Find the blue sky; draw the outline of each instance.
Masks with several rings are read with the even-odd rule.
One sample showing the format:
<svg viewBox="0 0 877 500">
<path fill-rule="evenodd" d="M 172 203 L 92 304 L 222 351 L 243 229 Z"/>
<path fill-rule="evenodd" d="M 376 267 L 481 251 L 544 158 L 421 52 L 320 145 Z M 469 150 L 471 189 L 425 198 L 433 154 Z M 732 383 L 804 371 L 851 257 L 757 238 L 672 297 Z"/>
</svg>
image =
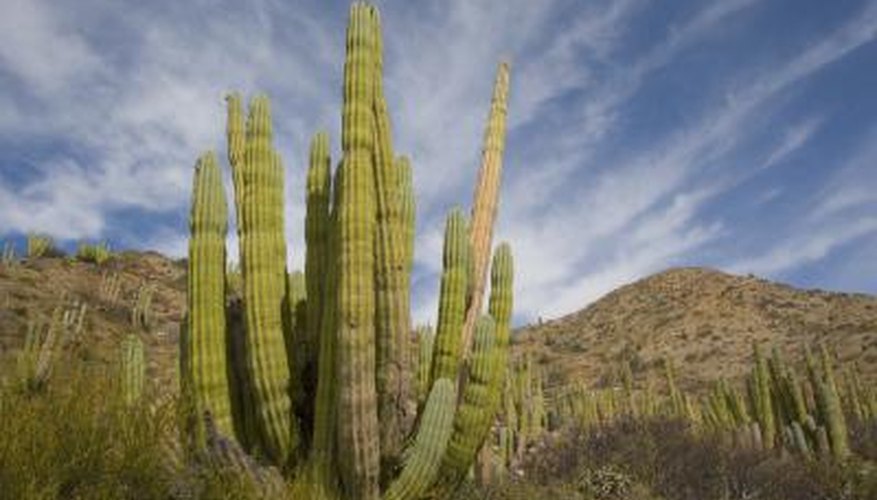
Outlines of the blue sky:
<svg viewBox="0 0 877 500">
<path fill-rule="evenodd" d="M 508 142 L 497 239 L 511 241 L 517 263 L 516 303 L 519 322 L 572 312 L 618 286 L 673 265 L 707 265 L 738 273 L 754 273 L 800 286 L 877 294 L 877 2 L 858 0 L 729 0 L 656 2 L 645 0 L 454 0 L 442 2 L 382 1 L 387 86 L 397 150 L 412 156 L 419 207 L 414 288 L 417 320 L 434 317 L 444 215 L 453 204 L 469 205 L 497 61 L 506 57 L 513 64 Z M 81 239 L 107 239 L 116 247 L 155 249 L 178 257 L 186 253 L 186 224 L 192 167 L 200 151 L 213 148 L 225 155 L 223 94 L 230 89 L 267 92 L 272 99 L 277 141 L 287 168 L 287 225 L 291 266 L 300 267 L 303 254 L 303 181 L 309 136 L 318 129 L 328 130 L 338 151 L 344 31 L 348 2 L 218 1 L 4 0 L 0 26 L 0 239 L 17 238 L 27 231 L 45 231 L 70 245 Z"/>
</svg>

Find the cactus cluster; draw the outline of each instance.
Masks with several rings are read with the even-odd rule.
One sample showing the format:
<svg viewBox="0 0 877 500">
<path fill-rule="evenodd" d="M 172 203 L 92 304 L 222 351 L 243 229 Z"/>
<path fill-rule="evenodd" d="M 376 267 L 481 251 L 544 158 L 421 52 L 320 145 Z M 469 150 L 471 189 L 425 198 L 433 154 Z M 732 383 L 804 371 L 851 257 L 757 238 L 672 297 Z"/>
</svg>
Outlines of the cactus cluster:
<svg viewBox="0 0 877 500">
<path fill-rule="evenodd" d="M 106 241 L 95 244 L 90 244 L 86 242 L 82 242 L 77 246 L 76 258 L 84 262 L 91 262 L 100 265 L 110 259 L 112 255 L 109 245 Z"/>
<path fill-rule="evenodd" d="M 11 267 L 17 262 L 17 258 L 14 246 L 12 242 L 5 242 L 2 249 L 2 252 L 0 252 L 0 264 L 7 267 Z"/>
<path fill-rule="evenodd" d="M 304 272 L 288 272 L 284 222 L 284 168 L 273 141 L 269 101 L 261 95 L 251 99 L 246 119 L 240 94 L 229 95 L 227 135 L 240 253 L 240 296 L 229 295 L 225 243 L 229 219 L 219 166 L 213 153 L 203 154 L 196 164 L 190 224 L 187 325 L 182 336 L 181 357 L 184 391 L 200 414 L 208 414 L 196 436 L 225 436 L 262 464 L 276 466 L 308 498 L 444 498 L 464 479 L 490 429 L 500 403 L 505 374 L 512 303 L 512 258 L 508 244 L 499 245 L 493 257 L 488 315 L 481 312 L 491 250 L 505 131 L 508 65 L 500 64 L 494 91 L 471 223 L 459 208 L 447 217 L 436 334 L 421 336 L 420 365 L 416 372 L 411 361 L 410 274 L 413 266 L 414 202 L 410 161 L 394 151 L 389 116 L 383 92 L 381 26 L 376 7 L 357 2 L 351 6 L 347 37 L 342 116 L 342 157 L 333 176 L 328 134 L 318 133 L 312 139 L 307 177 Z M 471 346 L 467 338 L 469 315 L 474 315 Z M 204 438 L 193 446 L 210 454 Z"/>
<path fill-rule="evenodd" d="M 101 279 L 98 291 L 98 297 L 103 301 L 113 306 L 118 304 L 121 294 L 122 289 L 120 275 L 116 272 L 104 271 L 101 276 Z"/>
<path fill-rule="evenodd" d="M 133 327 L 147 332 L 152 326 L 153 321 L 152 312 L 152 298 L 155 290 L 154 286 L 147 284 L 143 284 L 138 289 L 134 299 L 134 303 L 131 310 L 131 322 Z"/>
<path fill-rule="evenodd" d="M 37 258 L 48 255 L 50 253 L 54 250 L 54 241 L 50 236 L 36 233 L 28 233 L 26 241 L 27 257 L 31 259 Z"/>
<path fill-rule="evenodd" d="M 805 346 L 803 359 L 806 374 L 801 378 L 794 367 L 785 361 L 780 350 L 775 347 L 767 357 L 757 343 L 753 347 L 752 365 L 742 389 L 723 378 L 714 381 L 706 393 L 698 397 L 681 390 L 676 383 L 675 367 L 669 359 L 664 362 L 667 391 L 658 395 L 649 380 L 643 389 L 637 387 L 628 368 L 621 364 L 621 387 L 589 389 L 580 384 L 553 390 L 548 411 L 551 427 L 573 424 L 584 427 L 605 425 L 619 418 L 645 418 L 660 416 L 686 419 L 699 432 L 717 434 L 730 444 L 746 448 L 766 450 L 779 450 L 809 458 L 819 457 L 843 460 L 851 456 L 848 423 L 851 419 L 860 423 L 873 422 L 877 417 L 877 391 L 862 385 L 856 364 L 848 364 L 838 371 L 835 367 L 836 360 L 824 345 L 820 346 L 818 358 Z M 515 427 L 498 429 L 502 440 L 513 434 Z M 843 373 L 843 380 L 839 381 L 838 373 Z"/>
<path fill-rule="evenodd" d="M 17 357 L 17 374 L 21 386 L 30 391 L 38 391 L 44 388 L 51 375 L 54 364 L 61 349 L 77 341 L 84 331 L 84 324 L 88 308 L 86 303 L 76 300 L 68 300 L 66 295 L 62 295 L 57 306 L 53 310 L 51 316 L 46 317 L 32 312 L 28 321 L 24 345 Z"/>
</svg>

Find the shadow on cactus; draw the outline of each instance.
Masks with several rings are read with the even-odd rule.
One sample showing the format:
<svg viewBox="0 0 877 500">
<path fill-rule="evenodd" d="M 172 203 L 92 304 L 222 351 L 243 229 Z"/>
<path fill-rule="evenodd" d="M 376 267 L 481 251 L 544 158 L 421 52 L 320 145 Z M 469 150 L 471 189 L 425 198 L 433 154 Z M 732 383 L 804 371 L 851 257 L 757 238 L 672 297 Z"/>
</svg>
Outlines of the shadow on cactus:
<svg viewBox="0 0 877 500">
<path fill-rule="evenodd" d="M 383 91 L 381 27 L 376 7 L 355 2 L 350 11 L 344 68 L 342 158 L 333 176 L 327 134 L 318 132 L 312 141 L 307 179 L 305 272 L 288 272 L 284 222 L 284 168 L 273 142 L 269 100 L 262 95 L 252 98 L 246 119 L 240 95 L 228 96 L 227 139 L 240 251 L 240 297 L 230 298 L 225 272 L 228 213 L 220 171 L 214 153 L 205 153 L 196 164 L 190 224 L 188 315 L 180 353 L 185 395 L 197 410 L 193 456 L 209 454 L 205 429 L 233 439 L 247 455 L 264 466 L 275 467 L 289 480 L 292 492 L 307 498 L 405 499 L 448 496 L 465 477 L 489 431 L 500 403 L 505 374 L 512 303 L 512 256 L 507 244 L 499 245 L 490 264 L 505 137 L 508 65 L 499 65 L 470 222 L 459 208 L 449 214 L 446 227 L 437 325 L 429 369 L 418 378 L 411 361 L 410 277 L 413 259 L 414 201 L 410 162 L 393 149 L 391 126 Z M 491 284 L 488 315 L 481 312 L 489 269 Z"/>
</svg>

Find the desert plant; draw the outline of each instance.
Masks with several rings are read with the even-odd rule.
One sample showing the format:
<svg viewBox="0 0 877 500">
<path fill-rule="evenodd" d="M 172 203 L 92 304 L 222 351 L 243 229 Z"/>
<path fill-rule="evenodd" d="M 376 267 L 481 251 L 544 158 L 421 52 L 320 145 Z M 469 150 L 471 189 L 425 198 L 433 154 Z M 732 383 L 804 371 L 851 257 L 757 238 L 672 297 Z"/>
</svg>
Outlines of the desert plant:
<svg viewBox="0 0 877 500">
<path fill-rule="evenodd" d="M 135 334 L 128 334 L 124 340 L 121 347 L 121 357 L 122 387 L 125 402 L 129 405 L 135 404 L 141 399 L 145 383 L 145 375 L 144 348 L 142 340 Z"/>
<path fill-rule="evenodd" d="M 133 327 L 146 331 L 152 327 L 153 320 L 152 311 L 152 300 L 155 289 L 151 284 L 143 284 L 138 288 L 131 311 L 131 322 Z"/>
<path fill-rule="evenodd" d="M 98 295 L 101 300 L 111 305 L 116 305 L 119 301 L 121 293 L 121 280 L 119 274 L 116 272 L 104 271 L 101 277 L 101 281 L 99 286 Z"/>
<path fill-rule="evenodd" d="M 111 258 L 112 254 L 108 243 L 106 241 L 96 244 L 90 244 L 86 242 L 82 242 L 77 246 L 76 258 L 81 261 L 86 262 L 92 262 L 98 265 L 102 264 Z"/>
<path fill-rule="evenodd" d="M 5 242 L 3 246 L 2 253 L 0 253 L 0 264 L 9 267 L 15 264 L 17 260 L 15 250 L 15 245 L 11 242 Z"/>
<path fill-rule="evenodd" d="M 33 259 L 49 255 L 54 252 L 54 241 L 51 236 L 34 233 L 29 233 L 27 236 L 27 256 L 29 259 Z"/>
<path fill-rule="evenodd" d="M 494 273 L 503 276 L 491 293 L 490 316 L 481 315 L 484 276 L 489 262 L 504 139 L 508 78 L 507 64 L 499 65 L 470 227 L 461 210 L 453 210 L 447 218 L 437 327 L 429 373 L 428 394 L 416 420 L 408 409 L 414 370 L 409 365 L 410 321 L 409 288 L 413 254 L 413 206 L 410 165 L 393 152 L 390 124 L 382 89 L 382 43 L 377 9 L 357 2 L 351 7 L 344 81 L 342 161 L 332 177 L 327 135 L 318 133 L 312 142 L 307 184 L 306 250 L 304 287 L 287 273 L 283 217 L 283 167 L 273 144 L 269 102 L 263 95 L 252 99 L 246 124 L 240 96 L 233 94 L 228 99 L 228 140 L 242 272 L 242 299 L 226 310 L 226 252 L 227 212 L 219 169 L 212 153 L 203 154 L 196 166 L 190 224 L 188 319 L 181 352 L 184 380 L 199 412 L 208 410 L 220 435 L 235 436 L 244 450 L 281 469 L 301 495 L 315 498 L 336 496 L 339 488 L 350 498 L 418 498 L 426 494 L 443 495 L 461 482 L 484 440 L 497 407 L 504 374 L 511 307 L 511 255 L 507 245 L 500 245 L 494 257 Z M 467 310 L 477 310 L 472 347 L 466 341 Z"/>
</svg>

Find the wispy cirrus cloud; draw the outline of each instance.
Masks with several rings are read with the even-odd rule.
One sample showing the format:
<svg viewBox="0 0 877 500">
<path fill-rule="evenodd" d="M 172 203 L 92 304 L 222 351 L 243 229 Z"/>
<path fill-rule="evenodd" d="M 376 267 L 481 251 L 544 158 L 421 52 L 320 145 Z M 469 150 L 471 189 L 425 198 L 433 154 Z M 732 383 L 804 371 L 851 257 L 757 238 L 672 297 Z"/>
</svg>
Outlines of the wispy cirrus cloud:
<svg viewBox="0 0 877 500">
<path fill-rule="evenodd" d="M 398 151 L 412 156 L 419 207 L 415 293 L 416 318 L 434 317 L 444 215 L 453 204 L 469 205 L 496 64 L 502 57 L 512 60 L 510 124 L 498 238 L 512 241 L 516 257 L 518 321 L 575 310 L 618 285 L 670 265 L 701 264 L 756 271 L 794 281 L 801 266 L 838 267 L 838 279 L 824 282 L 827 287 L 859 286 L 835 262 L 838 251 L 857 256 L 873 236 L 874 176 L 863 172 L 877 155 L 863 137 L 875 125 L 876 107 L 868 105 L 868 67 L 874 67 L 877 6 L 864 0 L 822 14 L 819 2 L 731 0 L 658 4 L 641 0 L 468 2 L 456 0 L 439 4 L 382 1 L 387 89 Z M 268 92 L 274 105 L 277 142 L 287 168 L 287 225 L 291 266 L 302 266 L 304 165 L 310 133 L 328 129 L 338 150 L 343 41 L 347 3 L 252 1 L 118 3 L 86 0 L 69 5 L 48 0 L 8 0 L 0 28 L 0 237 L 32 230 L 47 231 L 62 239 L 108 238 L 121 245 L 157 248 L 177 255 L 185 251 L 185 221 L 192 164 L 202 149 L 224 150 L 223 94 L 230 89 Z M 779 12 L 794 7 L 803 21 L 790 20 Z"/>
</svg>

